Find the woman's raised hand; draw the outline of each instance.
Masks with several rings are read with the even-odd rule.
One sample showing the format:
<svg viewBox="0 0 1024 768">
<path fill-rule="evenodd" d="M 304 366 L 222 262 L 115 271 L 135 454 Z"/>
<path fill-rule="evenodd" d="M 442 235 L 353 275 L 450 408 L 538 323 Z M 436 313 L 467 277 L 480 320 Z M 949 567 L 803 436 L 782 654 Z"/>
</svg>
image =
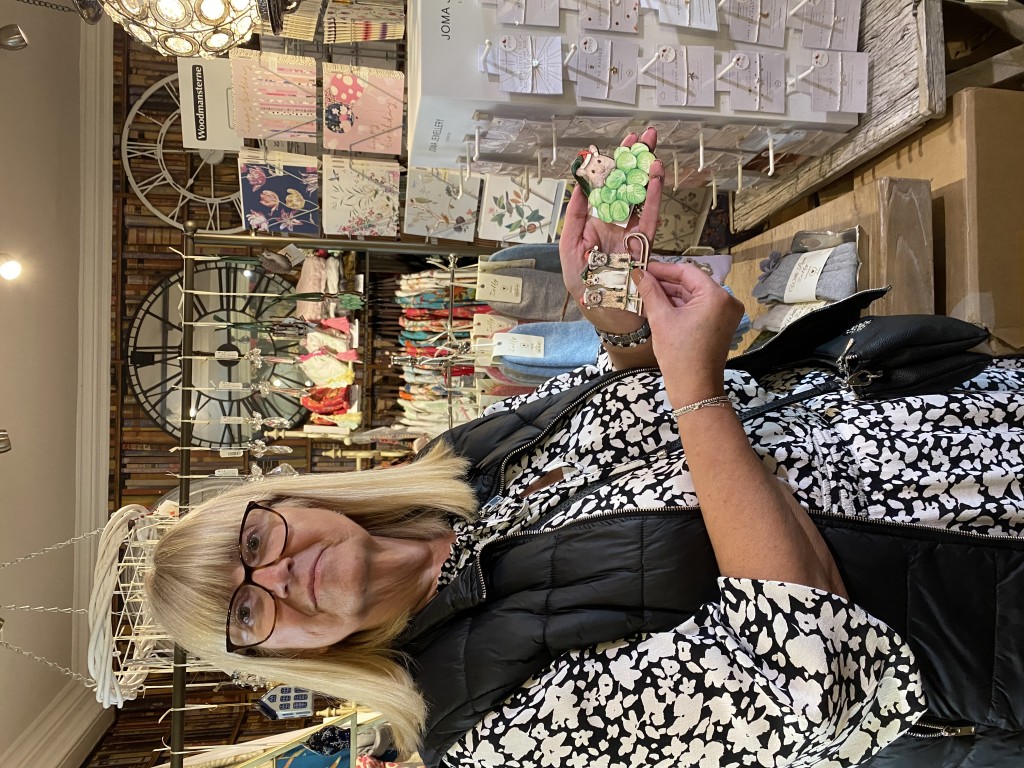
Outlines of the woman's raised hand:
<svg viewBox="0 0 1024 768">
<path fill-rule="evenodd" d="M 724 381 L 724 368 L 732 339 L 743 314 L 743 305 L 723 289 L 719 283 L 696 266 L 689 264 L 673 264 L 650 261 L 647 273 L 634 269 L 633 278 L 644 301 L 645 312 L 652 329 L 653 350 L 663 375 L 670 402 L 676 408 L 722 394 Z"/>
<path fill-rule="evenodd" d="M 590 207 L 586 195 L 579 184 L 574 188 L 567 210 L 559 246 L 563 277 L 567 289 L 577 303 L 581 301 L 583 290 L 581 275 L 586 265 L 586 255 L 594 245 L 606 253 L 622 252 L 624 236 L 636 232 L 642 233 L 652 243 L 657 226 L 663 183 L 664 169 L 662 163 L 656 160 L 651 166 L 646 198 L 640 214 L 634 212 L 625 227 L 589 216 Z M 653 151 L 657 143 L 657 130 L 649 126 L 639 137 L 632 132 L 621 142 L 622 146 L 630 147 L 639 140 Z M 608 318 L 609 322 L 597 322 L 606 318 L 591 318 L 597 326 L 610 331 L 617 331 L 618 315 L 625 315 L 627 324 L 638 322 L 628 320 L 629 313 L 618 310 L 603 310 L 614 315 Z"/>
</svg>

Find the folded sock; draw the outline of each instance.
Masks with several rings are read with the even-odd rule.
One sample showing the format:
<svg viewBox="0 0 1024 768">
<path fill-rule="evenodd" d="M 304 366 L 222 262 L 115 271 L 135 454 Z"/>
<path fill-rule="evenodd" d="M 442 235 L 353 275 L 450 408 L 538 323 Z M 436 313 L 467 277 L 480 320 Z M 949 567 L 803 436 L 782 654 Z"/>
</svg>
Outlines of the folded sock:
<svg viewBox="0 0 1024 768">
<path fill-rule="evenodd" d="M 500 250 L 490 256 L 489 261 L 508 261 L 524 259 L 535 259 L 534 269 L 561 274 L 561 265 L 558 244 L 535 244 L 529 243 L 516 245 Z"/>
<path fill-rule="evenodd" d="M 500 359 L 503 366 L 512 366 L 514 370 L 540 376 L 547 372 L 548 377 L 556 373 L 572 370 L 580 366 L 595 362 L 600 349 L 600 341 L 593 326 L 587 321 L 581 320 L 573 322 L 550 322 L 532 323 L 513 327 L 509 332 L 531 336 L 541 336 L 544 340 L 544 357 L 504 356 Z"/>
<path fill-rule="evenodd" d="M 566 302 L 567 292 L 561 275 L 541 270 L 526 268 L 499 269 L 497 275 L 522 279 L 521 301 L 517 303 L 492 300 L 488 303 L 496 312 L 518 320 L 551 321 L 562 320 L 562 309 L 566 309 L 564 321 L 582 321 L 582 313 L 577 303 L 570 299 Z"/>
<path fill-rule="evenodd" d="M 503 364 L 502 369 L 503 375 L 509 380 L 514 383 L 535 388 L 543 384 L 551 378 L 561 372 L 546 373 L 542 370 L 539 374 L 537 373 L 524 372 L 516 370 Z"/>
<path fill-rule="evenodd" d="M 754 297 L 761 303 L 809 301 L 814 300 L 837 301 L 856 293 L 858 261 L 856 243 L 843 243 L 833 248 L 805 253 L 792 253 L 781 256 L 774 254 L 761 263 L 762 274 L 752 292 Z M 787 297 L 787 289 L 799 261 L 810 258 L 810 254 L 820 254 L 826 259 L 819 274 L 811 296 L 809 290 L 796 299 L 791 292 Z"/>
</svg>

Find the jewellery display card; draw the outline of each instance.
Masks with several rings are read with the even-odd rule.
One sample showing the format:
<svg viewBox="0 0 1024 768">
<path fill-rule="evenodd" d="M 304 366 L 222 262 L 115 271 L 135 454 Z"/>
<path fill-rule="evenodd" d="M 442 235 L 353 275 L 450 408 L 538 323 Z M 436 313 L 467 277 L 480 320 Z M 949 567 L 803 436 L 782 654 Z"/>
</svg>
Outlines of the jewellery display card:
<svg viewBox="0 0 1024 768">
<path fill-rule="evenodd" d="M 500 118 L 496 117 L 491 120 L 485 131 L 482 131 L 479 143 L 480 153 L 499 153 L 504 151 L 515 141 L 525 125 L 525 121 L 520 119 Z"/>
<path fill-rule="evenodd" d="M 741 58 L 743 63 L 733 67 L 720 80 L 728 85 L 730 97 L 730 106 L 736 111 L 757 111 L 781 114 L 785 112 L 785 55 L 781 53 L 774 54 L 734 51 L 730 56 L 731 62 Z"/>
<path fill-rule="evenodd" d="M 478 238 L 503 242 L 530 243 L 546 243 L 553 239 L 560 214 L 566 186 L 566 181 L 553 178 L 529 182 L 529 190 L 512 177 L 489 174 L 484 178 L 483 199 L 477 233 Z"/>
<path fill-rule="evenodd" d="M 639 85 L 653 85 L 656 95 L 656 103 L 661 106 L 715 107 L 715 49 L 710 46 L 673 46 L 674 56 L 660 58 L 648 72 L 640 75 Z M 664 135 L 668 141 L 673 132 L 659 132 L 659 138 Z"/>
<path fill-rule="evenodd" d="M 806 81 L 810 91 L 812 108 L 825 111 L 860 113 L 867 111 L 867 103 L 869 54 L 864 52 L 824 51 L 815 51 L 813 69 Z"/>
<path fill-rule="evenodd" d="M 637 103 L 637 84 L 639 65 L 639 43 L 632 40 L 616 40 L 612 46 L 611 59 L 611 65 L 609 69 L 609 86 L 607 100 L 611 102 L 633 105 Z"/>
<path fill-rule="evenodd" d="M 229 54 L 231 69 L 232 109 L 235 131 L 240 137 L 314 143 L 318 141 L 317 110 L 317 64 L 316 59 L 235 48 Z"/>
<path fill-rule="evenodd" d="M 718 10 L 715 0 L 657 0 L 658 15 L 660 23 L 670 25 L 712 31 L 718 31 Z"/>
<path fill-rule="evenodd" d="M 398 231 L 399 185 L 400 169 L 398 163 L 330 156 L 324 156 L 324 233 L 330 235 L 395 237 Z"/>
<path fill-rule="evenodd" d="M 323 67 L 323 144 L 325 149 L 398 155 L 402 149 L 402 132 L 404 105 L 404 76 L 402 72 L 337 64 L 325 63 Z"/>
<path fill-rule="evenodd" d="M 609 39 L 587 35 L 580 39 L 578 50 L 571 69 L 575 69 L 576 93 L 577 100 L 583 98 L 607 100 L 609 92 L 609 83 L 613 42 Z"/>
<path fill-rule="evenodd" d="M 497 0 L 497 18 L 501 24 L 517 25 L 523 24 L 532 26 L 553 27 L 560 27 L 560 8 L 558 0 Z"/>
<path fill-rule="evenodd" d="M 732 40 L 774 47 L 784 47 L 788 7 L 785 0 L 728 0 L 725 11 L 729 27 L 729 35 Z"/>
<path fill-rule="evenodd" d="M 798 11 L 798 16 L 802 23 L 802 44 L 804 48 L 850 51 L 857 51 L 862 0 L 810 0 Z"/>
<path fill-rule="evenodd" d="M 581 30 L 611 31 L 615 32 L 638 33 L 640 5 L 639 0 L 579 0 L 579 26 Z"/>
<path fill-rule="evenodd" d="M 316 236 L 320 234 L 320 188 L 317 158 L 276 152 L 265 153 L 252 149 L 241 149 L 238 158 L 242 203 L 247 229 L 253 231 L 298 234 Z"/>
<path fill-rule="evenodd" d="M 561 37 L 506 33 L 501 36 L 498 45 L 498 65 L 500 88 L 503 92 L 531 94 L 562 94 L 562 62 Z"/>
<path fill-rule="evenodd" d="M 458 172 L 448 170 L 411 168 L 407 171 L 403 228 L 405 234 L 470 242 L 474 239 L 480 190 L 482 181 L 478 176 L 463 181 L 460 188 Z"/>
</svg>

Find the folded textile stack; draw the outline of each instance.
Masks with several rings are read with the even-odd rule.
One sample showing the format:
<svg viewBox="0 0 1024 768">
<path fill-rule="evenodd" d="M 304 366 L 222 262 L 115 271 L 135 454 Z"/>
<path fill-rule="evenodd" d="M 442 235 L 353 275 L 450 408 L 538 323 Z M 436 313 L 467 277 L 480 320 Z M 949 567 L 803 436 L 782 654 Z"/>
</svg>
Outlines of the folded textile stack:
<svg viewBox="0 0 1024 768">
<path fill-rule="evenodd" d="M 404 412 L 395 425 L 435 436 L 453 425 L 471 420 L 479 415 L 472 358 L 468 353 L 473 313 L 490 309 L 475 300 L 476 272 L 474 267 L 470 270 L 430 270 L 400 277 L 394 299 L 403 309 L 400 324 L 399 341 L 406 354 L 401 356 L 403 385 L 399 392 L 398 405 Z"/>
<path fill-rule="evenodd" d="M 572 322 L 543 322 L 523 324 L 514 327 L 508 333 L 543 338 L 543 354 L 538 356 L 530 355 L 505 355 L 496 353 L 494 361 L 500 365 L 501 378 L 515 384 L 535 387 L 553 377 L 584 365 L 596 362 L 600 349 L 600 341 L 593 326 L 586 319 Z"/>
<path fill-rule="evenodd" d="M 568 300 L 562 275 L 558 243 L 552 244 L 522 244 L 503 249 L 490 256 L 487 261 L 496 275 L 520 281 L 521 288 L 518 292 L 520 300 L 515 302 L 489 299 L 488 303 L 497 313 L 522 321 L 576 321 L 582 319 L 581 310 L 575 302 Z M 509 262 L 507 267 L 500 266 L 502 262 Z"/>
</svg>

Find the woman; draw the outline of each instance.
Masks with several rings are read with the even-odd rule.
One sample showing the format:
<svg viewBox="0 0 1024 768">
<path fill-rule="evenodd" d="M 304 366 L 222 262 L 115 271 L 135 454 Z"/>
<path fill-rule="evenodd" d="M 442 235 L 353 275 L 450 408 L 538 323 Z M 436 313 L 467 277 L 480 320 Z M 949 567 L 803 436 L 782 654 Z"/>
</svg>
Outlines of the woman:
<svg viewBox="0 0 1024 768">
<path fill-rule="evenodd" d="M 187 516 L 158 545 L 147 591 L 156 617 L 181 644 L 210 662 L 364 703 L 387 714 L 403 747 L 419 748 L 428 764 L 496 766 L 621 765 L 992 765 L 1024 750 L 1023 587 L 1024 372 L 1006 361 L 948 395 L 866 404 L 832 393 L 740 423 L 735 413 L 817 380 L 814 372 L 793 373 L 764 384 L 723 366 L 742 307 L 693 265 L 653 264 L 637 281 L 651 330 L 629 312 L 586 310 L 604 337 L 608 360 L 549 381 L 534 394 L 497 404 L 487 416 L 445 435 L 412 464 L 386 471 L 270 480 L 226 493 Z M 561 245 L 567 288 L 579 300 L 582 260 L 593 245 L 611 253 L 624 231 L 587 218 L 586 201 L 577 193 L 571 201 Z M 646 209 L 630 227 L 652 236 L 663 171 L 654 164 Z M 918 738 L 906 732 L 942 733 L 935 720 L 958 723 L 948 738 Z"/>
</svg>

